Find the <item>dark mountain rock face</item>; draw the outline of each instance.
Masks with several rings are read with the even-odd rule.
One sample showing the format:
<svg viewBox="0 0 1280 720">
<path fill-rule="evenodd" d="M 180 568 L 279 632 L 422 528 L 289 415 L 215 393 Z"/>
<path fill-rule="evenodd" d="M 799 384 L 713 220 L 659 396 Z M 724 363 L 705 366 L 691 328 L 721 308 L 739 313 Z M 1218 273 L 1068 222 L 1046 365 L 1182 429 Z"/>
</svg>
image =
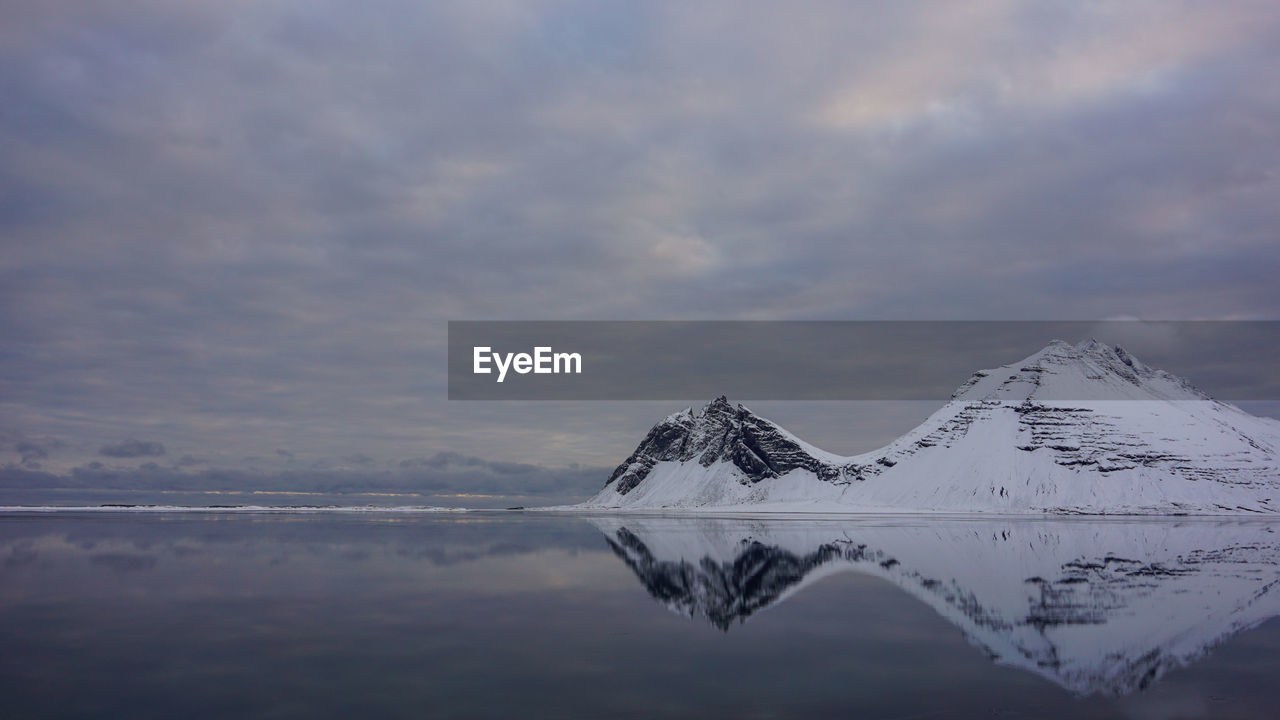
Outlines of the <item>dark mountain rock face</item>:
<svg viewBox="0 0 1280 720">
<path fill-rule="evenodd" d="M 806 469 L 828 482 L 845 482 L 846 469 L 815 458 L 771 422 L 757 416 L 741 405 L 733 406 L 722 395 L 695 414 L 691 409 L 671 416 L 653 427 L 637 449 L 612 474 L 605 486 L 616 483 L 616 491 L 623 496 L 641 482 L 658 462 L 668 461 L 683 462 L 696 460 L 705 468 L 719 461 L 729 461 L 742 472 L 744 484 L 753 484 L 769 478 L 775 478 L 794 469 Z"/>
</svg>

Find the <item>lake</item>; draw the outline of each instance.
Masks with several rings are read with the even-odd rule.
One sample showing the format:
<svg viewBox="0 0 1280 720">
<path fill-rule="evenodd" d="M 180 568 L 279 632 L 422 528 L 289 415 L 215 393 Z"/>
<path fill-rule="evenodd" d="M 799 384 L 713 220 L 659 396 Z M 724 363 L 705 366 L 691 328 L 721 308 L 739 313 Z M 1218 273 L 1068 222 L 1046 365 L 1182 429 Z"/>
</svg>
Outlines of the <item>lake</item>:
<svg viewBox="0 0 1280 720">
<path fill-rule="evenodd" d="M 407 717 L 478 718 L 1117 717 L 1273 717 L 1280 693 L 1280 524 L 1260 521 L 1184 519 L 708 518 L 520 512 L 412 513 L 224 513 L 90 512 L 0 513 L 0 717 Z"/>
</svg>

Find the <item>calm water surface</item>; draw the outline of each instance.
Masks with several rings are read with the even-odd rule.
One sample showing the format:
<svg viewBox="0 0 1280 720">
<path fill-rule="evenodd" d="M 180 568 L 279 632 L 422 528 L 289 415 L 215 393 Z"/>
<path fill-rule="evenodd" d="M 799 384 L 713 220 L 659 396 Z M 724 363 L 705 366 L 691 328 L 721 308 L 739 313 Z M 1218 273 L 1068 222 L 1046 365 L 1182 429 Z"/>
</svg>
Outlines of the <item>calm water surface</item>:
<svg viewBox="0 0 1280 720">
<path fill-rule="evenodd" d="M 1280 525 L 1234 521 L 713 520 L 494 513 L 410 515 L 61 513 L 0 515 L 0 717 L 780 717 L 1273 717 L 1280 699 L 1280 554 Z"/>
</svg>

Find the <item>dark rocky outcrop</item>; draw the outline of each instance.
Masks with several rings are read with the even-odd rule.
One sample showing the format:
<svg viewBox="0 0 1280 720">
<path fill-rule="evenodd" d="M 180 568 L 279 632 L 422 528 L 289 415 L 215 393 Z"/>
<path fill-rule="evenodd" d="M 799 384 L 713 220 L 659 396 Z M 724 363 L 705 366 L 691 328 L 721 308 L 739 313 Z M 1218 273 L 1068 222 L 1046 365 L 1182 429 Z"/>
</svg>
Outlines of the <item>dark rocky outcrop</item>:
<svg viewBox="0 0 1280 720">
<path fill-rule="evenodd" d="M 741 471 L 743 484 L 752 484 L 798 469 L 808 470 L 824 481 L 839 483 L 856 474 L 855 469 L 832 464 L 816 458 L 772 422 L 757 416 L 742 405 L 733 405 L 722 395 L 696 413 L 689 409 L 673 415 L 654 426 L 637 448 L 611 475 L 605 486 L 615 484 L 617 493 L 624 495 L 641 482 L 658 462 L 670 461 L 679 462 L 696 461 L 705 468 L 719 461 L 729 462 Z"/>
</svg>

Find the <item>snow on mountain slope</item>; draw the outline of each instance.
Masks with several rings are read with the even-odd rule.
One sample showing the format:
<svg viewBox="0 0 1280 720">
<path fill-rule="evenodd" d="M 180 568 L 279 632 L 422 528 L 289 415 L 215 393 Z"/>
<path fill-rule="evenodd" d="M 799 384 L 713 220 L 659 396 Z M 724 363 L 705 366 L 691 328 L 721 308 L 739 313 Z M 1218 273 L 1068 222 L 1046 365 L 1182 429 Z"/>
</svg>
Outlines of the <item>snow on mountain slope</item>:
<svg viewBox="0 0 1280 720">
<path fill-rule="evenodd" d="M 718 398 L 696 413 L 691 408 L 670 416 L 654 427 L 633 454 L 613 473 L 600 493 L 581 507 L 603 508 L 842 512 L 942 512 L 1179 514 L 1272 513 L 1280 509 L 1280 421 L 1256 417 L 1212 399 L 1179 377 L 1145 366 L 1122 349 L 1091 341 L 1075 346 L 1058 340 L 1020 362 L 977 373 L 957 390 L 951 401 L 914 429 L 880 450 L 848 458 L 821 451 L 740 405 Z"/>
<path fill-rule="evenodd" d="M 1034 672 L 1074 692 L 1120 695 L 1144 688 L 1171 669 L 1187 665 L 1234 634 L 1280 614 L 1280 543 L 1270 522 L 1232 520 L 938 520 L 887 523 L 867 520 L 797 522 L 735 519 L 627 517 L 614 515 L 592 518 L 618 557 L 627 564 L 652 596 L 672 611 L 728 630 L 836 572 L 856 572 L 885 579 L 934 609 L 997 662 Z"/>
</svg>

